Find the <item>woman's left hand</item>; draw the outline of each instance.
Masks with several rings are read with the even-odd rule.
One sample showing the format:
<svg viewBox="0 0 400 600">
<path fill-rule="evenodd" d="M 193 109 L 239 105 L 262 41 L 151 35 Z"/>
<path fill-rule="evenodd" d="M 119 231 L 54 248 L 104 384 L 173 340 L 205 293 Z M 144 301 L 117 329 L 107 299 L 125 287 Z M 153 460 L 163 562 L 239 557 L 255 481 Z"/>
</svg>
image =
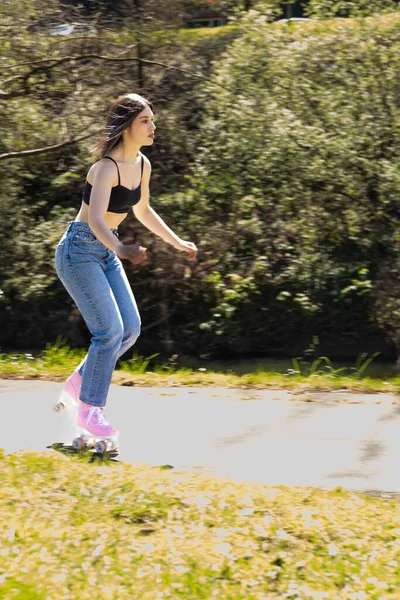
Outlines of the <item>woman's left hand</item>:
<svg viewBox="0 0 400 600">
<path fill-rule="evenodd" d="M 192 261 L 196 260 L 198 250 L 194 243 L 182 240 L 180 240 L 175 247 L 179 250 L 189 253 L 188 260 Z"/>
</svg>

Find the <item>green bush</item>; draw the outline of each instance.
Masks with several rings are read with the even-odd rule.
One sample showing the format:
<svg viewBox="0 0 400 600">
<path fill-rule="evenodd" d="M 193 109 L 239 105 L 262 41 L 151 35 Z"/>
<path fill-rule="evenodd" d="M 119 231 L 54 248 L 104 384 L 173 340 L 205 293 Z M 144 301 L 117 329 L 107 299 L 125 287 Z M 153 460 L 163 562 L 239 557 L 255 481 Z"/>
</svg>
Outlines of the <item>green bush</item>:
<svg viewBox="0 0 400 600">
<path fill-rule="evenodd" d="M 305 14 L 310 17 L 315 18 L 329 19 L 339 17 L 363 17 L 375 14 L 389 13 L 398 10 L 400 3 L 396 0 L 310 0 L 305 7 Z"/>
<path fill-rule="evenodd" d="M 184 198 L 192 223 L 202 222 L 202 242 L 208 269 L 202 274 L 201 299 L 208 312 L 200 326 L 207 343 L 244 351 L 278 349 L 308 332 L 352 342 L 362 333 L 378 334 L 374 306 L 376 284 L 395 241 L 398 224 L 398 199 L 400 191 L 400 139 L 397 132 L 400 119 L 398 75 L 400 67 L 400 15 L 348 22 L 347 26 L 338 27 L 336 22 L 307 23 L 294 27 L 271 26 L 268 5 L 259 5 L 242 23 L 240 35 L 215 65 L 213 80 L 204 90 L 206 114 L 199 137 L 199 151 L 191 182 L 194 190 Z"/>
</svg>

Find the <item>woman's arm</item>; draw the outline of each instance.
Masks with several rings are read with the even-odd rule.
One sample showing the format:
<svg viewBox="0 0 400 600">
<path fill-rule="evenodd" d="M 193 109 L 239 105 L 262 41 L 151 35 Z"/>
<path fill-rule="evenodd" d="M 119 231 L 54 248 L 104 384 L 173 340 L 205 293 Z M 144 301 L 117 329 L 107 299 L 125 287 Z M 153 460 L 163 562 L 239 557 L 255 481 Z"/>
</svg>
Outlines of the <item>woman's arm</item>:
<svg viewBox="0 0 400 600">
<path fill-rule="evenodd" d="M 133 211 L 136 218 L 147 228 L 166 242 L 174 246 L 175 248 L 180 249 L 182 241 L 165 223 L 162 219 L 150 206 L 149 199 L 150 201 L 149 186 L 151 171 L 151 165 L 149 160 L 145 158 L 144 170 L 141 187 L 141 198 L 139 203 L 133 207 Z"/>
<path fill-rule="evenodd" d="M 175 248 L 180 249 L 182 241 L 180 239 L 165 223 L 159 215 L 149 206 L 148 206 L 146 210 L 138 213 L 134 210 L 135 214 L 139 221 L 155 234 L 157 235 L 166 242 L 174 246 Z"/>
<path fill-rule="evenodd" d="M 108 208 L 112 186 L 116 177 L 116 168 L 113 162 L 107 160 L 103 161 L 101 160 L 98 164 L 95 172 L 90 201 L 88 222 L 91 229 L 99 240 L 108 248 L 117 253 L 121 244 L 107 225 L 104 218 Z"/>
</svg>

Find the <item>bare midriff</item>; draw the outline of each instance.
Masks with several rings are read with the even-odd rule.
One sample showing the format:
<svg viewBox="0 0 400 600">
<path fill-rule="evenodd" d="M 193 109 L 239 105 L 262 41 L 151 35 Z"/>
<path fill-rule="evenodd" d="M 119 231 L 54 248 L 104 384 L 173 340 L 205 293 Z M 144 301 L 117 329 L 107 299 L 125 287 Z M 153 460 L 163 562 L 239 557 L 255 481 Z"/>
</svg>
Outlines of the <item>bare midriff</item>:
<svg viewBox="0 0 400 600">
<path fill-rule="evenodd" d="M 114 229 L 118 227 L 127 216 L 128 213 L 117 213 L 107 212 L 104 216 L 104 220 L 107 225 L 110 229 Z M 89 223 L 89 206 L 83 202 L 82 203 L 80 210 L 75 219 L 75 221 Z"/>
</svg>

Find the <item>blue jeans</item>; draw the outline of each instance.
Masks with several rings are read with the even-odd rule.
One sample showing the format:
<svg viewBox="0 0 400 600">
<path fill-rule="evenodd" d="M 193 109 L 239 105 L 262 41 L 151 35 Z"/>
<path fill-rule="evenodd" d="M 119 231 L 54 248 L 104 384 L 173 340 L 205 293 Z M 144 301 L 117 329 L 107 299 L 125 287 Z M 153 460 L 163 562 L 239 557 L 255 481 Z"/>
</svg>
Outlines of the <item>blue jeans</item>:
<svg viewBox="0 0 400 600">
<path fill-rule="evenodd" d="M 55 254 L 55 263 L 58 276 L 80 311 L 92 336 L 91 343 L 87 355 L 77 369 L 82 376 L 81 401 L 94 406 L 105 406 L 112 375 L 117 359 L 125 353 L 136 341 L 140 333 L 141 322 L 136 302 L 121 262 L 114 252 L 108 249 L 94 234 L 87 223 L 73 221 L 69 223 L 66 231 L 58 244 Z M 117 230 L 113 230 L 114 235 L 118 236 Z"/>
</svg>

